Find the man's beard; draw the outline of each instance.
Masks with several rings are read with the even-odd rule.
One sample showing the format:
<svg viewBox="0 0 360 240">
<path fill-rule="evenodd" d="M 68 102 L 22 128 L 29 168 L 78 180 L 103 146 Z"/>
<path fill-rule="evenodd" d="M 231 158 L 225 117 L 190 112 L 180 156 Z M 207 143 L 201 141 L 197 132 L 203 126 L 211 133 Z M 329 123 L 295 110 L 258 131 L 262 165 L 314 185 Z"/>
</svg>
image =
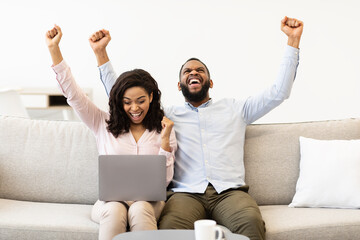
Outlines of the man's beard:
<svg viewBox="0 0 360 240">
<path fill-rule="evenodd" d="M 187 85 L 183 83 L 180 83 L 180 85 L 183 95 L 187 101 L 188 100 L 190 102 L 199 102 L 203 100 L 207 97 L 208 91 L 210 87 L 210 81 L 207 80 L 201 88 L 201 90 L 195 93 L 191 93 Z"/>
</svg>

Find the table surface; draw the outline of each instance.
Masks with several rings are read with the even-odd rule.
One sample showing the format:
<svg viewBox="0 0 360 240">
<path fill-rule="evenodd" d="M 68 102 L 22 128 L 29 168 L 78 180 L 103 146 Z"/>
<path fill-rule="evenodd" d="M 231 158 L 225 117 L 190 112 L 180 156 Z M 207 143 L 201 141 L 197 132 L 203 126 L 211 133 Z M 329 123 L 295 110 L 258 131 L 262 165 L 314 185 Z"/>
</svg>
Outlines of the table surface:
<svg viewBox="0 0 360 240">
<path fill-rule="evenodd" d="M 150 231 L 142 231 L 128 232 L 117 235 L 113 240 L 170 240 L 168 239 L 175 240 L 195 240 L 195 235 L 194 230 L 152 230 Z M 228 240 L 248 240 L 250 239 L 245 236 L 231 233 L 232 232 L 225 232 L 225 239 Z"/>
</svg>

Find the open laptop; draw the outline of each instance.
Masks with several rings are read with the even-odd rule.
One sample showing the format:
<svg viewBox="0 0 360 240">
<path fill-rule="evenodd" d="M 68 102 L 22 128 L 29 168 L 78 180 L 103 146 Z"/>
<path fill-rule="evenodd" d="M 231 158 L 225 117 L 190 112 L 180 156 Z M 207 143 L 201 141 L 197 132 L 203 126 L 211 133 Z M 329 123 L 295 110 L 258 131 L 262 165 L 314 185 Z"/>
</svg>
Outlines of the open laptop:
<svg viewBox="0 0 360 240">
<path fill-rule="evenodd" d="M 99 155 L 99 199 L 103 201 L 157 201 L 166 200 L 166 157 L 162 155 Z"/>
</svg>

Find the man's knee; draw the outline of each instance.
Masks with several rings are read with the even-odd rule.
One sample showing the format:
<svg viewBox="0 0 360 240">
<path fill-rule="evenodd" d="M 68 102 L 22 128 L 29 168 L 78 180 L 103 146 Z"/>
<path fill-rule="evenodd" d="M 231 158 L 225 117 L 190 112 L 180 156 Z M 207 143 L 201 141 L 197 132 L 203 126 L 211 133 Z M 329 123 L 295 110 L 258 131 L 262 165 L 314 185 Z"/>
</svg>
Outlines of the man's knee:
<svg viewBox="0 0 360 240">
<path fill-rule="evenodd" d="M 238 217 L 235 218 L 233 222 L 233 230 L 236 232 L 241 229 L 246 228 L 253 228 L 262 227 L 264 224 L 262 217 L 258 209 L 248 208 L 250 209 L 245 209 L 239 212 Z"/>
<path fill-rule="evenodd" d="M 227 227 L 231 232 L 241 234 L 248 236 L 252 240 L 261 240 L 265 239 L 265 226 L 261 215 L 260 210 L 256 203 L 247 193 L 240 191 L 235 190 L 224 194 L 227 196 L 216 206 L 213 212 L 213 216 L 218 223 Z"/>
<path fill-rule="evenodd" d="M 236 217 L 233 218 L 231 222 L 228 222 L 227 226 L 231 232 L 239 234 L 242 234 L 248 237 L 252 240 L 264 240 L 265 238 L 265 224 L 260 213 L 257 209 L 249 208 L 250 209 L 245 209 L 238 213 Z"/>
<path fill-rule="evenodd" d="M 199 219 L 206 218 L 206 213 L 205 209 L 200 201 L 192 197 L 191 194 L 176 193 L 170 197 L 166 203 L 159 221 L 159 229 L 194 229 L 194 222 Z"/>
</svg>

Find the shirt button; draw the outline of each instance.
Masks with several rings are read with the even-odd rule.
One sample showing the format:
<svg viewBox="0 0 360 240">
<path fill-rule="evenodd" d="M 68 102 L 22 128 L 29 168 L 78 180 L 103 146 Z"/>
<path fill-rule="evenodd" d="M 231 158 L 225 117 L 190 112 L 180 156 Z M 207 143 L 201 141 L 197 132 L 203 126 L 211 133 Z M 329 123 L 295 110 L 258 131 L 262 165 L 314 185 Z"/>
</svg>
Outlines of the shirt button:
<svg viewBox="0 0 360 240">
<path fill-rule="evenodd" d="M 206 146 L 206 144 L 203 144 L 204 149 Z"/>
<path fill-rule="evenodd" d="M 210 178 L 209 177 L 205 178 L 208 179 L 206 180 L 210 182 Z"/>
</svg>

